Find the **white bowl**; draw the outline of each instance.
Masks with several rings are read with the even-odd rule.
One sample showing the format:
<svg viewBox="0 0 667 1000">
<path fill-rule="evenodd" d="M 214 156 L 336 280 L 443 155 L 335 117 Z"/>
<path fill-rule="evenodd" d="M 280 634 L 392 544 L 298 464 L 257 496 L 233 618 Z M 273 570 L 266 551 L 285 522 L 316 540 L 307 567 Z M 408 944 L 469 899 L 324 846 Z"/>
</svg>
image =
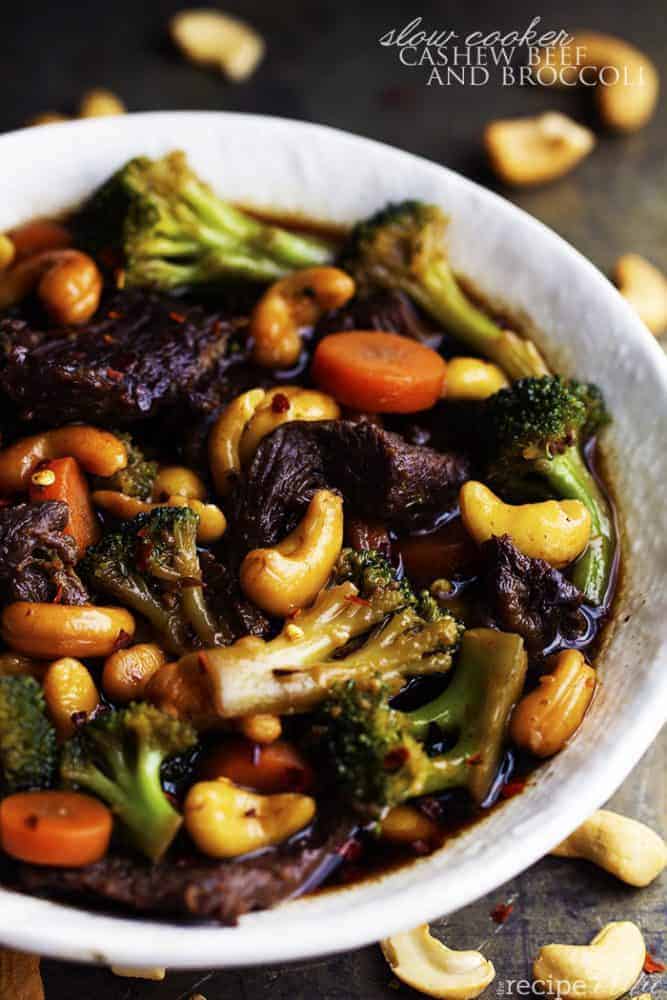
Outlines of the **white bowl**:
<svg viewBox="0 0 667 1000">
<path fill-rule="evenodd" d="M 203 967 L 238 966 L 303 958 L 355 947 L 456 910 L 498 886 L 540 858 L 610 796 L 652 741 L 664 720 L 667 689 L 667 600 L 662 576 L 667 566 L 667 528 L 664 503 L 667 427 L 667 363 L 657 344 L 608 281 L 585 259 L 548 229 L 500 198 L 440 166 L 386 146 L 323 127 L 276 119 L 224 113 L 163 113 L 104 119 L 30 129 L 0 138 L 0 230 L 37 215 L 55 213 L 72 206 L 133 154 L 159 155 L 175 147 L 185 148 L 192 162 L 223 196 L 249 205 L 349 224 L 389 201 L 411 197 L 439 203 L 452 217 L 448 241 L 453 264 L 486 296 L 531 319 L 551 357 L 566 372 L 597 381 L 607 394 L 616 420 L 607 434 L 626 531 L 624 580 L 613 631 L 599 666 L 602 684 L 589 716 L 571 745 L 542 769 L 538 781 L 436 854 L 379 879 L 345 889 L 332 891 L 244 918 L 236 928 L 197 927 L 105 916 L 0 889 L 0 938 L 5 944 L 63 958 L 129 966 Z"/>
</svg>

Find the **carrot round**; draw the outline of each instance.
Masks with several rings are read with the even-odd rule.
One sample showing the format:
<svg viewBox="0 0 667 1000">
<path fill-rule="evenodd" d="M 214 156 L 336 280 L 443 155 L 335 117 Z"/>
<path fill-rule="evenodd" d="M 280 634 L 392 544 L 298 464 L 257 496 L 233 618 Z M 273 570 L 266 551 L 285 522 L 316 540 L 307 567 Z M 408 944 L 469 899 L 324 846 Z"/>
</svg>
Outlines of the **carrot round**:
<svg viewBox="0 0 667 1000">
<path fill-rule="evenodd" d="M 99 540 L 100 528 L 91 500 L 87 480 L 77 460 L 72 457 L 64 457 L 50 460 L 41 464 L 31 478 L 29 492 L 30 500 L 36 502 L 57 500 L 66 502 L 69 507 L 69 519 L 65 531 L 73 537 L 76 542 L 79 558 L 83 555 L 87 547 Z"/>
<path fill-rule="evenodd" d="M 240 739 L 228 741 L 208 754 L 201 767 L 201 778 L 213 780 L 224 776 L 237 784 L 264 793 L 303 792 L 311 788 L 313 781 L 312 769 L 295 747 L 287 741 L 280 740 L 263 745 Z"/>
<path fill-rule="evenodd" d="M 446 363 L 436 351 L 414 340 L 393 333 L 366 331 L 350 331 L 326 336 L 318 344 L 313 356 L 312 373 L 315 383 L 345 405 L 363 411 L 383 413 L 410 413 L 430 408 L 441 397 L 446 375 Z"/>
<path fill-rule="evenodd" d="M 82 867 L 101 859 L 107 851 L 112 829 L 112 815 L 108 808 L 96 799 L 79 793 L 64 791 L 34 791 L 11 795 L 0 802 L 0 841 L 5 852 L 14 858 L 35 864 L 74 867 Z"/>
</svg>

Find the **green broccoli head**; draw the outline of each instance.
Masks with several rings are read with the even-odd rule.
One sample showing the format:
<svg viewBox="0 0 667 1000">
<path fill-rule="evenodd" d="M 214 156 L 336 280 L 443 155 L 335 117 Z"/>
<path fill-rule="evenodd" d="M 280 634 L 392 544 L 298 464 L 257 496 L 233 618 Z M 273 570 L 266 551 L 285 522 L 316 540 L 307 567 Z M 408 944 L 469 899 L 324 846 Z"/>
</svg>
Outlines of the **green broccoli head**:
<svg viewBox="0 0 667 1000">
<path fill-rule="evenodd" d="M 324 752 L 335 772 L 340 789 L 356 808 L 377 815 L 407 799 L 459 787 L 465 788 L 477 803 L 484 801 L 498 768 L 511 710 L 520 696 L 525 679 L 527 660 L 521 637 L 488 629 L 474 629 L 465 633 L 451 681 L 440 696 L 415 711 L 404 713 L 391 707 L 387 700 L 388 692 L 380 682 L 361 684 L 353 681 L 335 688 L 316 719 Z M 449 750 L 432 756 L 423 743 L 433 728 L 454 741 Z"/>
<path fill-rule="evenodd" d="M 357 589 L 361 598 L 366 599 L 376 598 L 383 593 L 393 593 L 400 605 L 416 605 L 417 598 L 406 578 L 398 579 L 396 571 L 385 557 L 378 550 L 343 548 L 334 569 L 334 578 L 336 583 L 352 582 Z"/>
<path fill-rule="evenodd" d="M 181 826 L 182 818 L 173 807 L 163 791 L 160 774 L 163 763 L 171 757 L 191 749 L 197 742 L 196 732 L 189 724 L 174 718 L 146 703 L 134 703 L 123 709 L 104 712 L 81 728 L 63 747 L 60 771 L 63 782 L 96 795 L 109 806 L 131 844 L 154 862 L 163 856 Z"/>
<path fill-rule="evenodd" d="M 145 499 L 150 498 L 158 469 L 158 463 L 145 457 L 143 452 L 128 433 L 120 431 L 114 431 L 115 436 L 122 440 L 126 447 L 127 453 L 127 466 L 109 478 L 95 477 L 95 489 L 115 490 L 129 496 Z"/>
<path fill-rule="evenodd" d="M 168 290 L 190 285 L 214 284 L 238 277 L 271 282 L 293 269 L 323 264 L 331 260 L 331 248 L 322 240 L 293 233 L 259 221 L 220 199 L 190 168 L 183 152 L 174 152 L 155 161 L 142 156 L 129 161 L 95 193 L 77 216 L 75 227 L 79 246 L 93 253 L 115 251 L 124 265 L 126 283 Z"/>
<path fill-rule="evenodd" d="M 416 201 L 406 201 L 398 204 L 391 204 L 355 227 L 341 253 L 340 263 L 354 278 L 362 292 L 381 287 L 403 291 L 469 349 L 486 357 L 502 367 L 511 378 L 544 374 L 548 369 L 534 344 L 501 327 L 474 305 L 462 289 L 449 264 L 445 250 L 444 238 L 448 220 L 439 207 Z"/>
<path fill-rule="evenodd" d="M 0 776 L 3 789 L 7 794 L 33 788 L 44 788 L 52 785 L 57 766 L 57 746 L 55 730 L 46 715 L 45 701 L 41 687 L 33 677 L 16 675 L 0 677 Z"/>
<path fill-rule="evenodd" d="M 98 544 L 89 548 L 80 566 L 81 573 L 97 591 L 109 595 L 146 617 L 158 632 L 164 645 L 172 652 L 179 655 L 198 643 L 207 646 L 219 646 L 227 637 L 226 630 L 210 611 L 204 597 L 199 559 L 196 546 L 198 515 L 187 507 L 158 507 L 123 524 L 118 531 L 106 533 Z"/>
</svg>

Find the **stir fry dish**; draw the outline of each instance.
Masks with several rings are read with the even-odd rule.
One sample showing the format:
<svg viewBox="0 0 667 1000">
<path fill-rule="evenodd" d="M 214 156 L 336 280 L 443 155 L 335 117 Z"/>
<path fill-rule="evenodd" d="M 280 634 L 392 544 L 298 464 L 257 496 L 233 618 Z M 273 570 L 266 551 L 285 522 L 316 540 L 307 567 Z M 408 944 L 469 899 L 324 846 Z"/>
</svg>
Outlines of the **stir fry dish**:
<svg viewBox="0 0 667 1000">
<path fill-rule="evenodd" d="M 600 631 L 610 614 L 619 559 L 614 511 L 594 449 L 609 416 L 599 389 L 549 369 L 536 345 L 480 304 L 451 268 L 446 251 L 446 218 L 438 207 L 413 201 L 388 206 L 344 235 L 276 223 L 229 205 L 195 175 L 181 152 L 154 161 L 142 156 L 124 165 L 67 220 L 37 220 L 0 236 L 0 881 L 26 892 L 140 913 L 233 923 L 244 913 L 393 866 L 440 848 L 449 836 L 523 788 L 539 761 L 559 752 L 575 734 L 594 696 Z"/>
</svg>

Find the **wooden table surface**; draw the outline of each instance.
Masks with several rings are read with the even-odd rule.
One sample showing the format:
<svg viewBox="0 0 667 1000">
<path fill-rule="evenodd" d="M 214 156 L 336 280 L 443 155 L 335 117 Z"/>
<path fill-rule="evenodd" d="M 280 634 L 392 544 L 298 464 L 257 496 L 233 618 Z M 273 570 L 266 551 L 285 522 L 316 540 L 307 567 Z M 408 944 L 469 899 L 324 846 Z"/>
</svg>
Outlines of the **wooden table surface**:
<svg viewBox="0 0 667 1000">
<path fill-rule="evenodd" d="M 524 29 L 538 12 L 545 30 L 583 26 L 619 33 L 644 48 L 661 68 L 667 66 L 667 5 L 657 0 L 636 0 L 622 6 L 614 0 L 588 0 L 583 15 L 580 0 L 517 1 L 502 6 L 491 0 L 423 0 L 418 4 L 388 0 L 364 5 L 357 0 L 295 0 L 282 4 L 261 0 L 236 0 L 222 6 L 253 21 L 268 40 L 268 56 L 255 77 L 243 86 L 231 86 L 213 73 L 191 67 L 174 53 L 165 35 L 166 18 L 184 4 L 179 0 L 123 0 L 93 5 L 82 0 L 33 0 L 28 17 L 22 4 L 3 5 L 0 23 L 0 62 L 3 67 L 0 131 L 16 127 L 31 115 L 49 108 L 72 112 L 82 91 L 92 86 L 109 86 L 124 98 L 130 110 L 194 108 L 259 112 L 322 122 L 395 144 L 454 168 L 495 188 L 481 153 L 480 137 L 485 124 L 493 118 L 557 108 L 596 126 L 588 95 L 501 86 L 494 79 L 483 87 L 425 87 L 426 71 L 399 66 L 395 52 L 378 44 L 379 35 L 421 14 L 426 28 L 451 28 L 458 32 Z M 653 954 L 667 958 L 664 880 L 643 891 L 631 890 L 583 863 L 547 858 L 494 893 L 437 925 L 454 947 L 480 947 L 495 964 L 498 976 L 486 995 L 517 995 L 511 981 L 526 979 L 539 946 L 549 941 L 585 942 L 609 919 L 637 920 Z M 596 151 L 574 174 L 535 192 L 501 192 L 564 236 L 607 273 L 620 252 L 639 251 L 667 271 L 667 120 L 663 105 L 654 119 L 641 133 L 625 138 L 600 137 Z M 172 973 L 160 984 L 118 979 L 103 970 L 45 960 L 43 970 L 47 1000 L 185 1000 L 198 992 L 209 1000 L 377 1000 L 411 994 L 392 978 L 377 947 L 305 964 L 230 972 Z M 667 741 L 657 741 L 611 802 L 613 807 L 665 830 L 665 762 Z M 633 992 L 667 998 L 666 978 L 644 976 Z M 496 904 L 509 901 L 515 906 L 506 924 L 496 925 L 489 915 Z"/>
</svg>

